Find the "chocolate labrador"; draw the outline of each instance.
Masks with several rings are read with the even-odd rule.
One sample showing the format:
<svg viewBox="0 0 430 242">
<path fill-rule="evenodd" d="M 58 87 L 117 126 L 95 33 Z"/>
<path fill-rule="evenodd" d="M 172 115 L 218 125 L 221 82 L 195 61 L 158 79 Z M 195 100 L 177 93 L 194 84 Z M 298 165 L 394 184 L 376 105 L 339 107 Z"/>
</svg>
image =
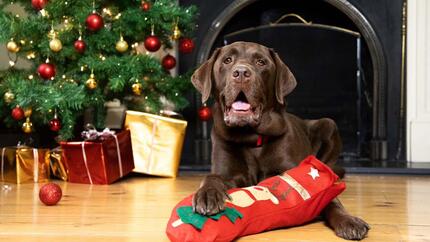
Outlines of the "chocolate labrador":
<svg viewBox="0 0 430 242">
<path fill-rule="evenodd" d="M 211 133 L 212 143 L 212 174 L 206 176 L 193 199 L 193 207 L 196 212 L 205 215 L 215 214 L 223 210 L 225 202 L 228 197 L 227 190 L 234 187 L 242 187 L 255 185 L 260 181 L 271 176 L 279 175 L 286 170 L 293 167 L 310 154 L 315 155 L 329 166 L 333 167 L 341 151 L 341 140 L 335 123 L 331 119 L 325 118 L 317 120 L 303 120 L 286 112 L 286 103 L 284 99 L 296 86 L 295 78 L 290 70 L 273 50 L 259 44 L 247 42 L 237 42 L 215 50 L 211 57 L 196 70 L 192 77 L 192 83 L 201 94 L 203 104 L 212 95 L 214 99 L 213 112 L 213 128 Z M 359 240 L 365 237 L 369 229 L 368 224 L 361 219 L 350 215 L 337 199 L 327 206 L 322 215 L 337 235 L 343 238 L 353 240 Z"/>
</svg>

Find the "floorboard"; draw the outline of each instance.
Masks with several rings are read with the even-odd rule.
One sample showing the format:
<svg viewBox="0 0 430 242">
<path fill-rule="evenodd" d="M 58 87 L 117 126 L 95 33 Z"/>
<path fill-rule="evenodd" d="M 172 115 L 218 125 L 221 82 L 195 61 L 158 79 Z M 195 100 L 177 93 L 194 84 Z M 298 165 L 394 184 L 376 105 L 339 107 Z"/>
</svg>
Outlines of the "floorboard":
<svg viewBox="0 0 430 242">
<path fill-rule="evenodd" d="M 38 197 L 39 184 L 31 184 L 15 185 L 0 183 L 0 241 L 7 241 L 123 241 L 168 241 L 164 231 L 172 209 L 177 202 L 197 189 L 203 175 L 189 174 L 182 174 L 175 179 L 138 176 L 134 175 L 109 186 L 95 186 L 54 181 L 62 187 L 64 196 L 58 205 L 49 207 L 41 204 Z M 346 176 L 347 190 L 339 196 L 345 207 L 353 214 L 366 220 L 372 227 L 365 241 L 430 241 L 430 176 L 353 175 Z M 302 226 L 272 231 L 240 238 L 239 242 L 252 241 L 341 241 L 321 220 Z"/>
</svg>

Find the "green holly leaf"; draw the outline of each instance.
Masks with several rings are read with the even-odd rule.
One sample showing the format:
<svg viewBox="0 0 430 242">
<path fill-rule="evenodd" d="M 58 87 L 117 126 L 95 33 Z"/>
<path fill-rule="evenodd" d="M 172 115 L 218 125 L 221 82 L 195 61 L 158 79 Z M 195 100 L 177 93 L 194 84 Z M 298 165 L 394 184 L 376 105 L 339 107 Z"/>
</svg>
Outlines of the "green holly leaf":
<svg viewBox="0 0 430 242">
<path fill-rule="evenodd" d="M 209 217 L 196 213 L 193 212 L 193 210 L 192 206 L 184 206 L 178 208 L 177 211 L 178 216 L 179 216 L 183 223 L 190 224 L 197 228 L 197 229 L 201 230 L 208 219 Z"/>
<path fill-rule="evenodd" d="M 233 223 L 235 223 L 238 218 L 243 218 L 243 216 L 238 210 L 234 208 L 226 207 L 225 210 L 215 215 L 209 216 L 205 216 L 194 212 L 192 208 L 192 206 L 182 206 L 177 209 L 177 213 L 183 223 L 189 224 L 200 230 L 202 229 L 204 225 L 207 221 L 210 218 L 217 221 L 224 215 Z"/>
</svg>

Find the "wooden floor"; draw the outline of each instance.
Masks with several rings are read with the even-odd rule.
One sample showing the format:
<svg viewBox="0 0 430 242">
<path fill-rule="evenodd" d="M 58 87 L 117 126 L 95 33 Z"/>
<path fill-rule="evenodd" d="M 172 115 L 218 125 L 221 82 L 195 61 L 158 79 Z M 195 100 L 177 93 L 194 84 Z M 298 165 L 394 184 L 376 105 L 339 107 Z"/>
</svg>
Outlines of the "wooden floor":
<svg viewBox="0 0 430 242">
<path fill-rule="evenodd" d="M 176 179 L 141 177 L 128 177 L 110 186 L 95 186 L 67 183 L 55 180 L 62 187 L 64 196 L 58 205 L 50 207 L 40 204 L 38 197 L 39 184 L 9 185 L 10 190 L 0 183 L 0 241 L 148 241 L 168 241 L 164 231 L 171 210 L 177 202 L 197 189 L 202 175 L 183 175 Z M 430 177 L 349 175 L 346 179 L 347 189 L 340 197 L 344 204 L 351 213 L 365 219 L 372 227 L 366 241 L 430 241 Z M 242 238 L 238 241 L 342 241 L 320 221 L 303 226 L 273 231 Z"/>
</svg>

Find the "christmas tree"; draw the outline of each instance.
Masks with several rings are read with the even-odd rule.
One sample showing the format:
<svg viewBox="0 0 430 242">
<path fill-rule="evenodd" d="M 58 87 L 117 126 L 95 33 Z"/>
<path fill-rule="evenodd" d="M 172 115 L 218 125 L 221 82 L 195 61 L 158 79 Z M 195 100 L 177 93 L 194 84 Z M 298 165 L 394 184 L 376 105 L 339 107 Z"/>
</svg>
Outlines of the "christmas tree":
<svg viewBox="0 0 430 242">
<path fill-rule="evenodd" d="M 28 133 L 41 129 L 50 129 L 58 134 L 61 141 L 73 137 L 73 129 L 78 119 L 88 107 L 94 109 L 94 124 L 98 127 L 103 127 L 106 101 L 117 98 L 139 110 L 158 112 L 162 107 L 161 98 L 165 98 L 180 108 L 188 104 L 183 94 L 190 88 L 189 75 L 173 77 L 169 72 L 176 64 L 175 57 L 165 52 L 162 60 L 152 57 L 151 52 L 170 49 L 179 43 L 179 50 L 185 53 L 192 51 L 193 43 L 190 37 L 194 29 L 195 7 L 179 7 L 176 0 L 91 1 L 87 0 L 18 0 L 11 2 L 2 1 L 0 16 L 0 41 L 6 45 L 8 50 L 10 68 L 0 73 L 0 118 L 7 126 Z M 4 9 L 12 4 L 20 4 L 26 11 L 28 16 L 19 16 Z M 30 69 L 15 69 L 15 63 L 21 59 L 28 59 L 32 64 Z"/>
</svg>

